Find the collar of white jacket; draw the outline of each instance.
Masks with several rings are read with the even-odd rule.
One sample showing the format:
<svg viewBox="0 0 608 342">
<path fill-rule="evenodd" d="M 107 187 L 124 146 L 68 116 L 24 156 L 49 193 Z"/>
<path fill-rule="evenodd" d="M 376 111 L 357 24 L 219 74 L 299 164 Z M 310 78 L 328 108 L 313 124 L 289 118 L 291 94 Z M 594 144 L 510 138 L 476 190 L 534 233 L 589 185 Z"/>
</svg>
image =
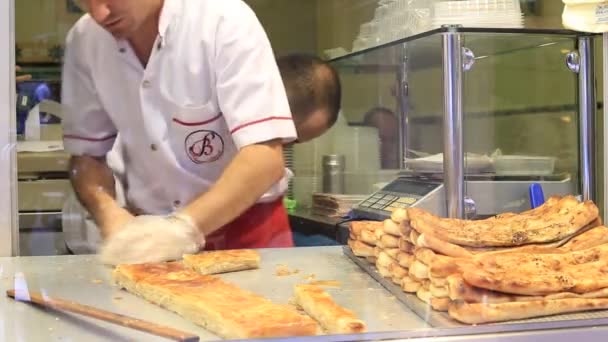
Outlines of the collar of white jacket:
<svg viewBox="0 0 608 342">
<path fill-rule="evenodd" d="M 583 32 L 598 33 L 608 32 L 608 0 L 562 0 L 565 5 L 564 11 L 562 17 L 563 26 L 569 29 Z"/>
</svg>

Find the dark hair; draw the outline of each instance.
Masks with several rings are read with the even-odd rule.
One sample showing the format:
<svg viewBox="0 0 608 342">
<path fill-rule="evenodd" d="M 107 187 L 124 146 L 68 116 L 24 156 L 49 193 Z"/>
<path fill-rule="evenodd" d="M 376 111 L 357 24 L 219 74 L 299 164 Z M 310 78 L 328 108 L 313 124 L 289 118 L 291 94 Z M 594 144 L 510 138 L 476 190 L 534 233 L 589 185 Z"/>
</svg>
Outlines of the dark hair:
<svg viewBox="0 0 608 342">
<path fill-rule="evenodd" d="M 328 122 L 330 128 L 336 122 L 341 105 L 341 86 L 339 76 L 337 72 L 330 64 L 315 56 L 304 54 L 290 54 L 278 58 L 277 62 L 287 94 L 292 114 L 296 123 L 303 121 L 311 115 L 317 110 L 324 110 L 329 113 Z"/>
<path fill-rule="evenodd" d="M 374 107 L 364 114 L 363 123 L 365 125 L 373 125 L 373 120 L 380 115 L 380 116 L 384 115 L 392 117 L 392 118 L 397 119 L 397 117 L 393 111 L 385 107 Z"/>
</svg>

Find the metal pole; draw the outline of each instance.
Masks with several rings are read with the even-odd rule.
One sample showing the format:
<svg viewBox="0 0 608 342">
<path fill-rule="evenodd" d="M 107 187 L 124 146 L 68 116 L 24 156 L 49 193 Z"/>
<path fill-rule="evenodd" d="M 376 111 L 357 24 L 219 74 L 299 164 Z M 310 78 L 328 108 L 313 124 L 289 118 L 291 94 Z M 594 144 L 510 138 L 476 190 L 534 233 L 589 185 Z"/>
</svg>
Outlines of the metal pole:
<svg viewBox="0 0 608 342">
<path fill-rule="evenodd" d="M 603 93 L 603 102 L 604 106 L 603 113 L 603 147 L 603 169 L 601 174 L 603 178 L 604 189 L 603 194 L 603 213 L 602 217 L 606 218 L 608 214 L 608 158 L 605 157 L 608 155 L 608 121 L 606 117 L 606 113 L 608 106 L 608 37 L 608 33 L 603 33 Z"/>
<path fill-rule="evenodd" d="M 462 35 L 451 27 L 448 32 L 442 34 L 443 56 L 444 107 L 443 135 L 444 155 L 443 162 L 447 204 L 447 215 L 452 218 L 464 218 L 464 179 L 463 126 L 463 46 Z"/>
<path fill-rule="evenodd" d="M 593 37 L 587 36 L 583 36 L 578 39 L 580 62 L 580 68 L 578 76 L 579 90 L 579 99 L 580 151 L 579 150 L 580 166 L 581 192 L 584 200 L 595 200 L 595 176 L 596 172 L 595 153 L 596 134 L 595 136 L 596 100 L 594 47 Z"/>
<path fill-rule="evenodd" d="M 400 129 L 399 130 L 400 134 L 399 159 L 399 169 L 405 169 L 405 159 L 407 155 L 409 146 L 408 147 L 409 108 L 409 104 L 408 65 L 407 48 L 406 44 L 403 44 L 402 54 L 400 57 L 400 64 L 397 78 L 398 86 L 397 93 L 399 101 L 398 106 L 400 109 L 401 114 L 399 118 Z"/>
<path fill-rule="evenodd" d="M 15 94 L 15 71 L 14 50 L 15 46 L 14 35 L 14 0 L 0 1 L 0 113 L 4 113 L 0 117 L 0 256 L 5 257 L 19 255 L 19 233 L 18 226 L 16 188 L 17 182 L 15 145 L 16 139 L 14 131 L 16 117 Z"/>
</svg>

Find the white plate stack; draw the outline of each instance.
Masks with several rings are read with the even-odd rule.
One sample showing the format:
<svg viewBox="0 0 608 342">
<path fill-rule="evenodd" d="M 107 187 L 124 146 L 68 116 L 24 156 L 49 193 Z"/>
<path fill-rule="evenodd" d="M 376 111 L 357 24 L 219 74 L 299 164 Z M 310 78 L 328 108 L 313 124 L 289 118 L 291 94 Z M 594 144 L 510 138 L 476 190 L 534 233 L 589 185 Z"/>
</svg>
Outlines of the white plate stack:
<svg viewBox="0 0 608 342">
<path fill-rule="evenodd" d="M 521 9 L 519 0 L 462 0 L 460 1 L 441 1 L 434 4 L 434 12 L 432 22 L 432 26 L 436 28 L 445 25 L 461 25 L 465 27 L 488 28 L 524 28 L 524 16 Z"/>
</svg>

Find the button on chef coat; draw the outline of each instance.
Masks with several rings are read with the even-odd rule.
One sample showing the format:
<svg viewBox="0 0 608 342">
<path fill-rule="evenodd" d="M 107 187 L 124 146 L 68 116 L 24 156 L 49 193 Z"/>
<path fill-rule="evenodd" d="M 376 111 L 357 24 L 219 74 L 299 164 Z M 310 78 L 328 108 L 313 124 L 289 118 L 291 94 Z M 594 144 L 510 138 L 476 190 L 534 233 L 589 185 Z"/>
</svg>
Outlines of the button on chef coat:
<svg viewBox="0 0 608 342">
<path fill-rule="evenodd" d="M 147 213 L 159 214 L 174 211 L 177 205 L 187 204 L 209 189 L 218 179 L 240 148 L 253 144 L 276 139 L 288 142 L 297 138 L 283 84 L 267 36 L 252 10 L 242 0 L 166 0 L 160 17 L 159 33 L 147 66 L 143 67 L 128 42 L 116 39 L 94 22 L 89 15 L 83 16 L 71 30 L 67 39 L 63 78 L 63 101 L 66 111 L 64 121 L 64 141 L 66 150 L 74 155 L 106 156 L 113 147 L 111 166 L 124 183 L 128 203 Z M 265 202 L 276 200 L 286 190 L 286 179 L 282 179 L 258 201 Z"/>
</svg>

